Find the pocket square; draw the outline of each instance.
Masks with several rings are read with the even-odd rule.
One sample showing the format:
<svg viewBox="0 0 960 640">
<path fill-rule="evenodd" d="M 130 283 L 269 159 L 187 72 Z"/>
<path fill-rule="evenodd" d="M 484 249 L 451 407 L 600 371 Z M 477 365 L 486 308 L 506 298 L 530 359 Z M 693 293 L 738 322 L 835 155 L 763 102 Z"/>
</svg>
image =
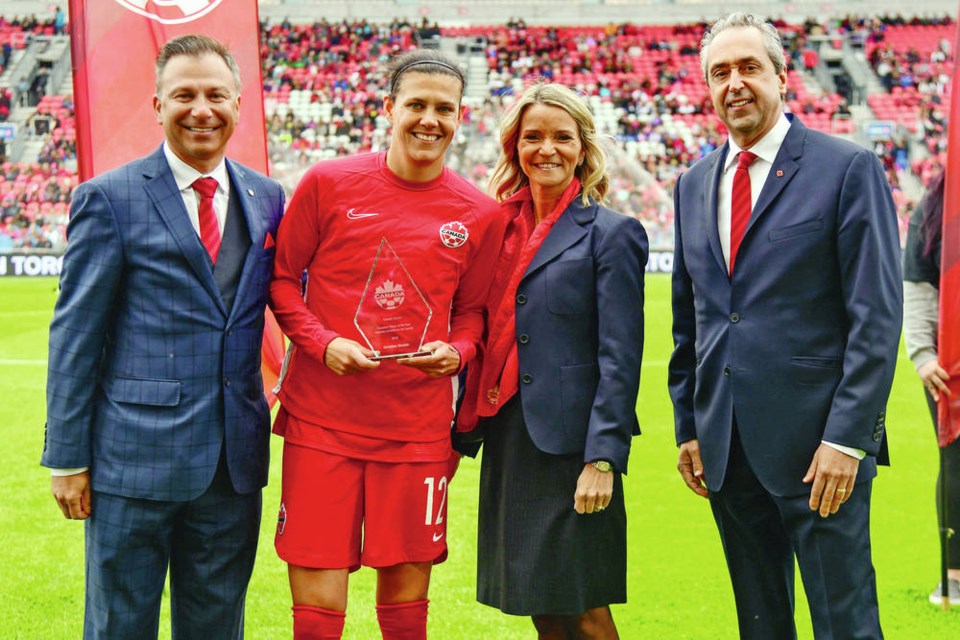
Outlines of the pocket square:
<svg viewBox="0 0 960 640">
<path fill-rule="evenodd" d="M 272 233 L 268 232 L 266 235 L 263 247 L 264 250 L 272 248 L 275 246 L 275 241 L 274 237 Z"/>
</svg>

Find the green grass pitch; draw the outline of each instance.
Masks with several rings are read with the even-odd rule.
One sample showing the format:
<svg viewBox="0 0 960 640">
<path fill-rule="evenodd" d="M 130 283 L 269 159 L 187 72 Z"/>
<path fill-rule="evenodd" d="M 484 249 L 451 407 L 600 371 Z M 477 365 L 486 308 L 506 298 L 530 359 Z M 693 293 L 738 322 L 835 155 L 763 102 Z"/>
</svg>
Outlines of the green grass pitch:
<svg viewBox="0 0 960 640">
<path fill-rule="evenodd" d="M 83 526 L 63 518 L 49 494 L 49 473 L 38 465 L 42 445 L 47 328 L 57 292 L 55 279 L 4 279 L 0 285 L 0 448 L 0 638 L 73 639 L 81 636 L 83 605 Z M 623 639 L 732 639 L 737 637 L 733 600 L 717 534 L 707 502 L 688 492 L 677 474 L 671 408 L 666 389 L 666 366 L 671 347 L 668 276 L 649 276 L 646 312 L 646 344 L 638 409 L 643 435 L 635 440 L 625 485 L 629 523 L 629 603 L 613 609 Z M 883 627 L 889 639 L 955 638 L 960 625 L 960 610 L 944 613 L 926 601 L 938 578 L 938 551 L 933 492 L 937 461 L 935 440 L 913 367 L 902 354 L 888 411 L 888 431 L 893 467 L 882 469 L 874 486 L 872 531 Z M 428 632 L 435 640 L 535 638 L 529 620 L 504 615 L 474 602 L 476 511 L 479 464 L 466 460 L 451 486 L 449 535 L 451 559 L 434 569 Z M 284 564 L 276 557 L 272 543 L 278 505 L 281 440 L 274 439 L 270 486 L 264 491 L 264 510 L 259 555 L 247 598 L 247 639 L 290 638 L 290 602 Z M 352 576 L 345 638 L 366 640 L 379 637 L 374 614 L 373 572 L 365 568 Z M 798 589 L 797 616 L 800 638 L 812 638 L 806 603 Z M 161 637 L 169 637 L 168 611 L 164 608 Z"/>
</svg>

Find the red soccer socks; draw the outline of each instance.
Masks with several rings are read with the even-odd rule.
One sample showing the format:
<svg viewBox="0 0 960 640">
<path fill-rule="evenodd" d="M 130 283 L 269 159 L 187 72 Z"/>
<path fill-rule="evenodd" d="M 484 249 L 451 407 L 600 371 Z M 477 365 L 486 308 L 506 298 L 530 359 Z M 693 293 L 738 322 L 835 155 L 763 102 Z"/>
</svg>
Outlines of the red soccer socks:
<svg viewBox="0 0 960 640">
<path fill-rule="evenodd" d="M 418 601 L 376 606 L 378 620 L 383 640 L 426 640 L 427 636 L 426 631 L 428 600 Z"/>
<path fill-rule="evenodd" d="M 345 613 L 322 608 L 304 605 L 297 605 L 292 607 L 294 620 L 293 629 L 294 640 L 339 640 L 342 636 L 345 620 Z"/>
</svg>

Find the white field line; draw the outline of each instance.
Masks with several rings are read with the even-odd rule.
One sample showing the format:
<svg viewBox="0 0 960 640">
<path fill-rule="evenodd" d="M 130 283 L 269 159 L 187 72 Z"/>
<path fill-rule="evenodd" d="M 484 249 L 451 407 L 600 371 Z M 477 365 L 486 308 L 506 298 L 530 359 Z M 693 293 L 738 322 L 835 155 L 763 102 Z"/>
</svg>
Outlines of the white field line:
<svg viewBox="0 0 960 640">
<path fill-rule="evenodd" d="M 47 367 L 47 360 L 43 359 L 0 359 L 0 366 L 38 366 Z"/>
<path fill-rule="evenodd" d="M 52 317 L 52 310 L 23 310 L 21 311 L 0 311 L 0 319 L 31 318 L 48 318 Z"/>
</svg>

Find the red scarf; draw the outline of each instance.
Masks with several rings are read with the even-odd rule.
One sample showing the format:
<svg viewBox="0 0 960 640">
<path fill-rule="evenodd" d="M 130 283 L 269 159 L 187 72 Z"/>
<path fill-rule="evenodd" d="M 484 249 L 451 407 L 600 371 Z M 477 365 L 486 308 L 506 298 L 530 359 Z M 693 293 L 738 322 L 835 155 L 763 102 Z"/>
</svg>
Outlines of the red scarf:
<svg viewBox="0 0 960 640">
<path fill-rule="evenodd" d="M 537 224 L 535 217 L 530 188 L 526 186 L 501 204 L 504 215 L 509 219 L 498 264 L 492 282 L 487 302 L 488 332 L 485 348 L 469 366 L 464 399 L 458 417 L 458 431 L 469 431 L 477 425 L 479 418 L 493 416 L 517 392 L 519 383 L 519 360 L 516 341 L 516 294 L 520 281 L 555 223 L 580 192 L 580 182 L 575 176 L 562 195 L 553 211 Z"/>
</svg>

